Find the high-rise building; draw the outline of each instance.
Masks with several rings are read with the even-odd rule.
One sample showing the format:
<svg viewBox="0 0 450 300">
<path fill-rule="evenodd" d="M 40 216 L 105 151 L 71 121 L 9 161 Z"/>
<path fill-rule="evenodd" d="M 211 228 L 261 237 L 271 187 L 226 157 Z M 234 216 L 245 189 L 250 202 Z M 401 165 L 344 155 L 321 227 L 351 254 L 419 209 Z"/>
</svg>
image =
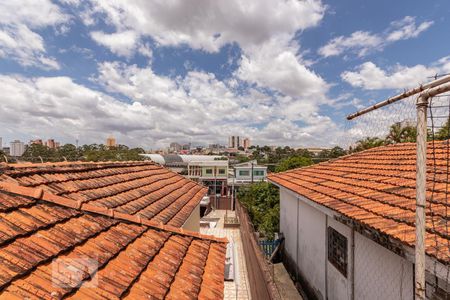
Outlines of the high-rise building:
<svg viewBox="0 0 450 300">
<path fill-rule="evenodd" d="M 25 151 L 25 147 L 24 143 L 19 140 L 16 140 L 10 143 L 10 155 L 16 157 L 22 156 Z"/>
<path fill-rule="evenodd" d="M 1 136 L 0 139 L 0 150 L 3 149 L 2 138 Z"/>
<path fill-rule="evenodd" d="M 250 147 L 250 139 L 248 138 L 244 138 L 240 136 L 229 136 L 229 140 L 228 147 L 230 148 L 237 149 L 240 147 L 242 147 L 246 149 L 245 142 L 247 140 L 248 147 L 246 148 Z"/>
<path fill-rule="evenodd" d="M 243 145 L 244 149 L 248 149 L 251 145 L 250 139 L 248 138 L 244 138 L 243 141 Z"/>
<path fill-rule="evenodd" d="M 182 147 L 179 143 L 175 142 L 171 142 L 173 143 L 170 143 L 169 150 L 170 153 L 177 152 L 179 152 L 182 148 Z"/>
<path fill-rule="evenodd" d="M 43 139 L 35 139 L 37 140 L 32 140 L 30 141 L 30 145 L 36 144 L 37 145 L 42 145 L 44 144 L 42 140 Z"/>
<path fill-rule="evenodd" d="M 113 137 L 111 136 L 107 138 L 106 141 L 106 146 L 109 147 L 115 147 L 116 145 L 116 139 Z"/>
<path fill-rule="evenodd" d="M 57 141 L 56 143 L 54 139 L 48 139 L 47 143 L 46 141 L 46 146 L 51 149 L 56 149 L 57 147 Z"/>
<path fill-rule="evenodd" d="M 228 144 L 229 148 L 233 148 L 236 149 L 240 146 L 241 138 L 238 136 L 230 136 L 229 138 L 229 142 Z"/>
</svg>

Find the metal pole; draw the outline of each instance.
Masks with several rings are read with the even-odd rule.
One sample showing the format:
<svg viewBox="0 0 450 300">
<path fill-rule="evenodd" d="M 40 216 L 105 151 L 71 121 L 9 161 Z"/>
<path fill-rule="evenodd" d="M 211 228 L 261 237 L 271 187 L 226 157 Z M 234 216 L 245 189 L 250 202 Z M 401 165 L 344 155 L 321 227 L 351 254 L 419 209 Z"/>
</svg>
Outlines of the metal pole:
<svg viewBox="0 0 450 300">
<path fill-rule="evenodd" d="M 450 75 L 441 78 L 420 86 L 413 89 L 408 90 L 402 93 L 395 96 L 389 98 L 372 106 L 363 109 L 353 114 L 348 115 L 347 118 L 349 121 L 357 117 L 374 110 L 385 106 L 389 104 L 393 103 L 424 91 L 428 89 L 436 87 L 445 83 L 450 82 Z"/>
<path fill-rule="evenodd" d="M 427 142 L 427 118 L 428 96 L 424 94 L 419 96 L 417 103 L 417 138 L 416 171 L 416 232 L 415 255 L 415 299 L 421 300 L 425 300 L 425 217 L 426 193 L 426 164 Z"/>
</svg>

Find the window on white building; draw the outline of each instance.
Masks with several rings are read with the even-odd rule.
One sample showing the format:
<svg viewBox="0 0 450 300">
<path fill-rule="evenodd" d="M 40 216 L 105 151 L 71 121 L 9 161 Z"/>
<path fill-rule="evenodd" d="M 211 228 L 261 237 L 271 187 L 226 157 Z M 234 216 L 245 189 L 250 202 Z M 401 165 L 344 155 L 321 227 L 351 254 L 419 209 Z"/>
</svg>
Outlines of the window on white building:
<svg viewBox="0 0 450 300">
<path fill-rule="evenodd" d="M 213 170 L 211 169 L 206 169 L 205 172 L 206 174 L 211 175 L 213 174 Z"/>
<path fill-rule="evenodd" d="M 225 169 L 219 169 L 218 172 L 218 174 L 223 175 L 225 174 Z"/>
<path fill-rule="evenodd" d="M 255 176 L 264 176 L 264 171 L 260 170 L 255 170 L 254 173 Z"/>
<path fill-rule="evenodd" d="M 328 233 L 328 261 L 341 273 L 347 278 L 348 253 L 347 248 L 348 250 L 347 238 L 331 227 L 328 227 L 327 231 Z"/>
<path fill-rule="evenodd" d="M 242 176 L 249 176 L 250 175 L 250 171 L 246 170 L 239 170 L 239 175 Z"/>
</svg>

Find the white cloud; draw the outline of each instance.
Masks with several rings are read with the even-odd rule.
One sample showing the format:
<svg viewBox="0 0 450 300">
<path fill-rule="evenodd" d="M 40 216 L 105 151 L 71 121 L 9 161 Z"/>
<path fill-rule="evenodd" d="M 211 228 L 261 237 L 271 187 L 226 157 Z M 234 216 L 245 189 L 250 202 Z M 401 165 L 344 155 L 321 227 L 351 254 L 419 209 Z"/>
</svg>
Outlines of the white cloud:
<svg viewBox="0 0 450 300">
<path fill-rule="evenodd" d="M 336 127 L 332 121 L 318 112 L 318 106 L 313 102 L 302 102 L 288 96 L 272 96 L 252 88 L 242 93 L 235 89 L 232 82 L 218 80 L 212 73 L 191 71 L 184 77 L 172 78 L 156 75 L 150 67 L 141 68 L 118 62 L 105 62 L 100 64 L 96 83 L 104 86 L 110 95 L 86 87 L 76 83 L 68 77 L 48 77 L 26 78 L 19 76 L 0 75 L 0 84 L 2 88 L 2 109 L 0 113 L 0 125 L 5 133 L 12 132 L 11 136 L 23 136 L 28 138 L 43 137 L 52 137 L 73 143 L 77 137 L 81 143 L 101 142 L 107 135 L 114 134 L 120 142 L 133 146 L 162 147 L 175 140 L 204 144 L 214 142 L 225 143 L 228 135 L 238 134 L 251 136 L 254 142 L 263 144 L 312 145 L 332 143 L 336 135 Z"/>
<path fill-rule="evenodd" d="M 305 66 L 302 62 L 300 57 L 295 55 L 299 52 L 298 45 L 293 42 L 289 44 L 289 40 L 285 38 L 274 38 L 262 45 L 249 50 L 242 57 L 237 74 L 240 79 L 254 83 L 261 87 L 268 87 L 289 96 L 297 98 L 302 98 L 302 101 L 308 101 L 308 99 L 319 102 L 324 100 L 329 87 L 327 83 L 319 76 Z"/>
<path fill-rule="evenodd" d="M 4 1 L 0 2 L 0 58 L 7 59 L 12 59 L 24 66 L 36 66 L 45 69 L 59 69 L 59 64 L 55 59 L 46 55 L 46 50 L 43 38 L 33 30 L 51 26 L 61 25 L 68 20 L 68 16 L 61 11 L 58 6 L 47 0 L 28 0 L 26 1 Z"/>
<path fill-rule="evenodd" d="M 336 56 L 341 54 L 348 50 L 352 50 L 356 52 L 359 56 L 363 56 L 374 49 L 380 46 L 383 42 L 382 38 L 369 32 L 363 31 L 357 31 L 352 33 L 349 37 L 340 36 L 333 39 L 326 45 L 319 49 L 319 54 L 325 57 Z"/>
<path fill-rule="evenodd" d="M 428 67 L 421 64 L 409 67 L 398 65 L 387 71 L 381 69 L 372 62 L 365 62 L 356 68 L 355 71 L 346 71 L 341 74 L 341 78 L 352 86 L 362 88 L 367 90 L 390 89 L 394 89 L 411 88 L 425 82 L 429 81 L 431 77 L 440 72 L 441 67 L 436 65 Z"/>
<path fill-rule="evenodd" d="M 106 0 L 102 1 L 91 1 L 91 5 L 83 14 L 87 25 L 94 25 L 96 17 L 105 18 L 106 22 L 114 26 L 118 32 L 133 30 L 140 36 L 151 36 L 159 45 L 168 46 L 177 46 L 185 44 L 195 49 L 201 49 L 211 52 L 216 52 L 225 44 L 236 42 L 243 48 L 264 43 L 276 35 L 283 34 L 293 35 L 296 31 L 317 25 L 324 15 L 325 8 L 319 0 L 308 0 L 302 1 L 294 0 L 278 1 L 274 0 L 230 1 L 211 1 L 205 0 L 187 1 L 127 1 Z"/>
<path fill-rule="evenodd" d="M 130 30 L 126 31 L 109 34 L 99 31 L 91 32 L 91 38 L 99 44 L 104 46 L 110 49 L 114 53 L 121 56 L 130 57 L 136 49 L 138 40 L 138 37 L 134 31 Z"/>
<path fill-rule="evenodd" d="M 366 31 L 358 31 L 354 32 L 349 36 L 339 36 L 334 38 L 325 45 L 319 48 L 318 52 L 322 57 L 338 56 L 347 52 L 356 53 L 360 58 L 372 52 L 383 50 L 387 45 L 400 40 L 404 40 L 417 37 L 421 33 L 428 29 L 433 23 L 432 21 L 427 21 L 423 22 L 418 25 L 416 23 L 415 17 L 407 16 L 400 20 L 392 22 L 388 28 L 382 33 L 373 33 Z"/>
<path fill-rule="evenodd" d="M 392 22 L 391 24 L 393 28 L 390 33 L 386 36 L 387 41 L 393 42 L 395 41 L 418 37 L 417 36 L 421 33 L 429 28 L 434 22 L 432 21 L 426 21 L 417 26 L 415 22 L 415 18 L 407 15 L 404 19 L 397 21 Z"/>
</svg>

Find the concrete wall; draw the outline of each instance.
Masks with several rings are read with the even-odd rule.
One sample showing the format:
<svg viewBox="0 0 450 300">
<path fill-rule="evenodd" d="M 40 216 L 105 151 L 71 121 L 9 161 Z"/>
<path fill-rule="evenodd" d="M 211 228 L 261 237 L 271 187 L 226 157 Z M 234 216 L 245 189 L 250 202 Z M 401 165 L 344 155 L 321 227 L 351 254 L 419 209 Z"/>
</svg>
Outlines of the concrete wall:
<svg viewBox="0 0 450 300">
<path fill-rule="evenodd" d="M 184 229 L 192 231 L 199 232 L 200 230 L 200 204 L 198 204 L 194 209 L 189 217 L 185 222 L 182 227 Z"/>
<path fill-rule="evenodd" d="M 281 189 L 280 217 L 280 228 L 285 237 L 285 249 L 296 264 L 301 277 L 307 280 L 310 287 L 319 298 L 325 299 L 326 291 L 326 278 L 325 273 L 326 251 L 326 215 L 312 207 L 298 200 L 291 194 Z"/>
<path fill-rule="evenodd" d="M 413 287 L 413 275 L 414 271 L 412 263 L 388 250 L 375 242 L 357 233 L 355 235 L 355 299 L 381 299 L 385 300 L 404 299 L 413 299 Z"/>
<path fill-rule="evenodd" d="M 294 269 L 300 275 L 300 281 L 305 280 L 308 289 L 314 293 L 318 299 L 350 299 L 353 291 L 355 299 L 413 299 L 413 267 L 412 263 L 388 250 L 375 242 L 354 231 L 349 227 L 335 220 L 328 210 L 319 206 L 306 203 L 288 190 L 280 188 L 280 231 L 285 235 L 285 252 L 288 262 L 295 265 Z M 327 229 L 329 225 L 347 238 L 347 278 L 328 261 L 327 246 Z M 354 292 L 352 288 L 353 277 L 354 268 Z M 352 252 L 352 244 L 354 244 L 354 249 Z"/>
</svg>

